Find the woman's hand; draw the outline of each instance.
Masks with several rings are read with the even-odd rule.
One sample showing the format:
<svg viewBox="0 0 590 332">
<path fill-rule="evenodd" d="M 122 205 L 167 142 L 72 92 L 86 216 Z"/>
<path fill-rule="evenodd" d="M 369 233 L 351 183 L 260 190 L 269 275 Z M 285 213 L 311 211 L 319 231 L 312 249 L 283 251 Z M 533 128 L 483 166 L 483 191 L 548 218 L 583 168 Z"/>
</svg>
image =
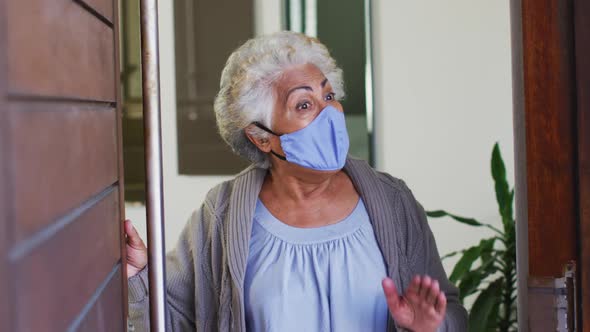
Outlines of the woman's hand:
<svg viewBox="0 0 590 332">
<path fill-rule="evenodd" d="M 382 283 L 390 312 L 395 321 L 401 326 L 416 332 L 428 332 L 435 331 L 444 319 L 445 315 L 447 302 L 444 293 L 440 290 L 438 281 L 426 276 L 421 277 L 417 275 L 413 279 L 411 284 L 404 295 L 400 296 L 393 282 L 390 278 L 385 278 Z"/>
<path fill-rule="evenodd" d="M 126 235 L 127 270 L 127 274 L 128 278 L 134 276 L 146 266 L 148 261 L 148 254 L 147 249 L 143 241 L 136 230 L 133 226 L 130 220 L 125 220 L 124 226 Z"/>
</svg>

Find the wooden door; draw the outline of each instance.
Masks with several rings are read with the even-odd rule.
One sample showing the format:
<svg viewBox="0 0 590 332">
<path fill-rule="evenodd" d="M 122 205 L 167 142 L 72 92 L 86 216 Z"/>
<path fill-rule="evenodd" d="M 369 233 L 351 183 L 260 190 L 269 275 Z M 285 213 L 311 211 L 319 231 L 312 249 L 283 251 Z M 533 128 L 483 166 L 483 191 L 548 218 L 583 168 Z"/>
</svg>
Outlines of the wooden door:
<svg viewBox="0 0 590 332">
<path fill-rule="evenodd" d="M 126 327 L 126 281 L 123 227 L 123 196 L 119 91 L 117 2 L 112 0 L 0 0 L 0 295 L 0 331 L 124 331 Z"/>
<path fill-rule="evenodd" d="M 575 261 L 577 290 L 576 294 L 578 331 L 590 331 L 590 3 L 586 0 L 511 0 L 513 63 L 516 181 L 519 287 L 519 325 L 523 331 L 555 331 L 555 299 L 552 280 L 563 276 L 565 265 L 570 261 Z"/>
</svg>

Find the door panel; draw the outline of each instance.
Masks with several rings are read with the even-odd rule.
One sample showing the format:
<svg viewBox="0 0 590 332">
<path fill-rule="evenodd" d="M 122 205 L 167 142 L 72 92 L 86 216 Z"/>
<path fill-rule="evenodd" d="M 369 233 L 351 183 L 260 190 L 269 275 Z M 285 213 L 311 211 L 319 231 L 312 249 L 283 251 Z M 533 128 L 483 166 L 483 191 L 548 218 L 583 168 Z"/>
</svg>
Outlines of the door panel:
<svg viewBox="0 0 590 332">
<path fill-rule="evenodd" d="M 0 0 L 0 293 L 0 331 L 125 331 L 127 300 L 126 294 L 125 245 L 122 222 L 124 218 L 121 134 L 121 109 L 119 101 L 118 6 L 117 1 L 103 0 L 74 1 L 70 0 Z"/>
<path fill-rule="evenodd" d="M 15 266 L 16 288 L 20 290 L 16 309 L 18 313 L 18 326 L 27 331 L 44 331 L 50 323 L 52 331 L 64 331 L 70 322 L 81 312 L 87 301 L 112 270 L 119 268 L 120 247 L 119 236 L 119 228 L 117 222 L 104 222 L 118 220 L 118 192 L 116 187 L 109 187 L 99 198 L 91 202 L 92 206 L 76 217 L 75 213 L 57 221 L 60 225 L 65 224 L 57 233 L 29 252 L 28 247 L 16 246 L 11 258 L 16 261 Z M 57 303 L 51 307 L 38 299 L 54 299 Z"/>
<path fill-rule="evenodd" d="M 11 158 L 15 166 L 13 171 L 16 238 L 18 241 L 45 226 L 117 181 L 118 175 L 117 154 L 113 153 L 117 148 L 116 111 L 111 106 L 80 104 L 48 104 L 44 102 L 13 102 L 10 106 L 12 117 L 9 138 L 15 144 Z M 59 187 L 59 195 L 54 194 Z M 38 168 L 43 165 L 42 171 Z"/>
<path fill-rule="evenodd" d="M 519 295 L 519 326 L 524 331 L 555 331 L 557 326 L 555 278 L 563 277 L 566 265 L 572 260 L 576 264 L 576 309 L 568 311 L 568 317 L 577 317 L 578 331 L 590 331 L 590 302 L 584 294 L 588 294 L 589 251 L 586 244 L 590 242 L 588 210 L 590 205 L 588 193 L 588 163 L 590 151 L 588 147 L 588 133 L 590 129 L 588 84 L 590 77 L 588 68 L 590 27 L 585 19 L 590 17 L 590 8 L 585 0 L 552 1 L 518 0 L 511 3 L 515 137 L 516 203 L 518 244 Z"/>
<path fill-rule="evenodd" d="M 112 27 L 99 19 L 78 3 L 70 0 L 47 1 L 43 0 L 5 0 L 7 4 L 6 16 L 8 29 L 7 41 L 8 81 L 10 94 L 58 97 L 76 99 L 107 101 L 115 102 L 115 83 L 116 79 L 114 50 L 116 45 Z"/>
<path fill-rule="evenodd" d="M 95 13 L 97 15 L 102 19 L 107 21 L 107 22 L 112 24 L 113 20 L 113 0 L 73 0 L 83 5 L 88 7 L 90 11 Z"/>
<path fill-rule="evenodd" d="M 528 19 L 522 21 L 524 41 L 524 65 L 523 69 L 525 84 L 524 97 L 525 103 L 527 184 L 528 196 L 529 260 L 529 275 L 560 277 L 566 262 L 577 259 L 576 246 L 575 160 L 575 101 L 572 92 L 575 87 L 573 61 L 572 28 L 572 13 L 570 1 L 550 1 L 542 2 L 522 0 L 523 13 Z M 556 234 L 559 234 L 559 241 L 554 241 Z"/>
<path fill-rule="evenodd" d="M 0 94 L 0 130 L 0 156 L 2 156 L 0 160 L 0 293 L 5 295 L 0 297 L 0 331 L 13 331 L 13 313 L 11 303 L 13 296 L 11 284 L 12 277 L 9 268 L 8 252 L 12 244 L 12 231 L 11 224 L 7 219 L 12 217 L 9 209 L 11 193 L 9 189 L 11 182 L 7 176 L 9 168 L 7 163 L 3 161 L 10 150 L 7 143 L 8 122 L 7 124 L 8 117 L 5 111 L 6 106 L 5 99 L 3 95 L 6 88 L 6 82 L 3 78 L 6 73 L 6 59 L 0 48 Z M 6 25 L 6 21 L 3 14 L 5 11 L 5 2 L 0 0 L 0 47 L 5 45 L 6 36 L 4 32 Z"/>
<path fill-rule="evenodd" d="M 590 332 L 590 285 L 590 249 L 590 1 L 584 0 L 577 0 L 573 3 L 575 8 L 574 15 L 575 36 L 576 62 L 577 104 L 578 112 L 577 122 L 578 142 L 578 176 L 579 182 L 578 186 L 580 199 L 579 211 L 580 223 L 579 232 L 581 252 L 580 263 L 580 285 L 587 285 L 581 289 L 581 300 L 583 323 L 583 332 Z"/>
<path fill-rule="evenodd" d="M 82 331 L 107 332 L 120 330 L 120 323 L 123 319 L 124 309 L 124 304 L 119 301 L 122 290 L 122 284 L 120 266 L 118 266 L 116 271 L 114 271 L 112 279 L 104 286 L 104 290 L 93 306 L 89 308 L 88 314 L 80 322 L 80 326 L 75 330 Z"/>
</svg>

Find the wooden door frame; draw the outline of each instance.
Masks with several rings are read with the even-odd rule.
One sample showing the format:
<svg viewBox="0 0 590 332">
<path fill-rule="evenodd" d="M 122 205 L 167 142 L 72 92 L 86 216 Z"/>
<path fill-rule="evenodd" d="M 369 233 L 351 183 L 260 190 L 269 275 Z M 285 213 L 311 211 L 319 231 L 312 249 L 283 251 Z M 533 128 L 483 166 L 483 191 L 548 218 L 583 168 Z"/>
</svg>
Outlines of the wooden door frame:
<svg viewBox="0 0 590 332">
<path fill-rule="evenodd" d="M 519 326 L 521 331 L 529 331 L 529 313 L 529 281 L 539 277 L 555 278 L 561 276 L 563 266 L 569 260 L 575 260 L 577 264 L 578 304 L 579 330 L 590 331 L 590 289 L 585 285 L 590 285 L 590 121 L 590 4 L 585 0 L 553 0 L 547 1 L 525 0 L 510 1 L 511 12 L 515 157 L 517 237 L 519 285 Z M 533 309 L 538 309 L 539 303 L 535 302 Z"/>
<path fill-rule="evenodd" d="M 117 125 L 116 131 L 117 135 L 118 165 L 119 199 L 121 247 L 122 285 L 123 292 L 122 296 L 122 300 L 124 304 L 124 313 L 123 317 L 128 318 L 128 295 L 126 262 L 126 237 L 124 228 L 125 212 L 125 190 L 124 171 L 123 148 L 123 112 L 122 95 L 120 75 L 121 71 L 121 66 L 120 51 L 121 47 L 120 34 L 120 24 L 121 20 L 119 16 L 120 8 L 119 4 L 120 0 L 113 0 L 113 27 L 115 46 L 115 50 L 114 54 L 115 60 L 115 71 L 117 74 L 117 78 L 115 86 Z"/>
<path fill-rule="evenodd" d="M 13 331 L 12 321 L 13 317 L 12 308 L 10 301 L 11 296 L 5 296 L 14 289 L 11 285 L 8 256 L 8 251 L 12 244 L 12 231 L 9 227 L 8 223 L 0 222 L 0 294 L 2 294 L 0 301 L 0 331 Z M 12 205 L 6 202 L 10 197 L 8 188 L 11 187 L 11 178 L 9 175 L 9 165 L 5 162 L 0 161 L 0 220 L 8 220 L 11 216 L 11 211 L 7 208 Z M 4 99 L 6 94 L 6 82 L 0 78 L 0 156 L 6 156 L 9 152 L 10 145 L 7 141 L 8 116 Z M 7 24 L 5 14 L 4 2 L 0 0 L 0 45 L 6 45 L 6 28 Z M 0 77 L 6 77 L 7 69 L 7 62 L 5 52 L 0 52 Z"/>
<path fill-rule="evenodd" d="M 578 178 L 579 212 L 579 244 L 580 256 L 578 265 L 580 273 L 579 279 L 581 302 L 582 329 L 586 332 L 590 331 L 590 202 L 590 2 L 586 0 L 574 0 L 574 40 L 575 46 L 576 88 L 578 149 Z"/>
</svg>

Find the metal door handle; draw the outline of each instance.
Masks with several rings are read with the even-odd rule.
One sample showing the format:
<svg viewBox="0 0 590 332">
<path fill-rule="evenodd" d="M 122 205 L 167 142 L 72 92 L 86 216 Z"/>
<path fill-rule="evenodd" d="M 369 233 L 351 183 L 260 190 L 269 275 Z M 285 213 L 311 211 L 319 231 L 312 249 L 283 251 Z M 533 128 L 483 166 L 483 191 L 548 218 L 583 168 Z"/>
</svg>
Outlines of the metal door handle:
<svg viewBox="0 0 590 332">
<path fill-rule="evenodd" d="M 148 246 L 149 295 L 150 305 L 150 331 L 164 332 L 166 327 L 166 301 L 165 266 L 164 221 L 161 128 L 161 115 L 159 69 L 158 20 L 157 0 L 141 0 L 140 6 L 141 26 L 142 89 L 143 96 L 145 154 L 146 182 L 146 203 Z"/>
</svg>

